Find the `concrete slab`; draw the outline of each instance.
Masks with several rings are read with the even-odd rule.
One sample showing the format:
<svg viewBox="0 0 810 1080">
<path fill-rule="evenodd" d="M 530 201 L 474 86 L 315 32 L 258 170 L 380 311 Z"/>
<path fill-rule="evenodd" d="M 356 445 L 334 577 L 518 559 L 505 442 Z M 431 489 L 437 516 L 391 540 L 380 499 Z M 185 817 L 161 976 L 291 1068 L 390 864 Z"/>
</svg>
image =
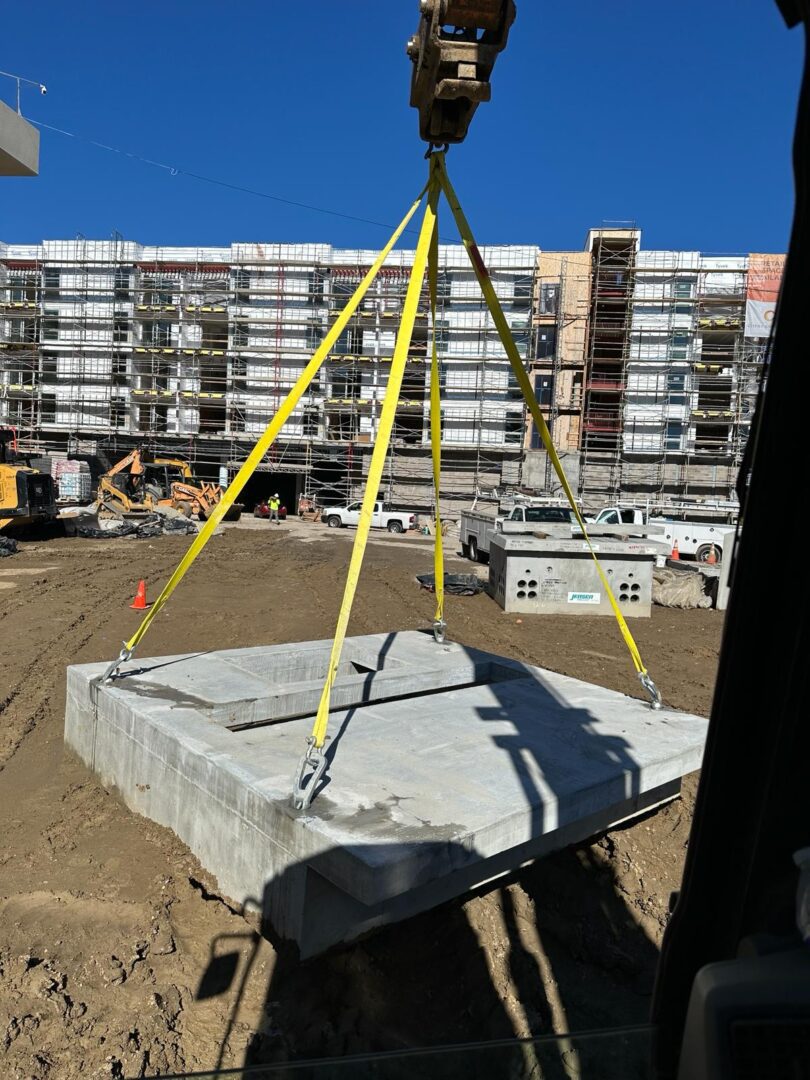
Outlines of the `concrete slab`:
<svg viewBox="0 0 810 1080">
<path fill-rule="evenodd" d="M 295 940 L 305 957 L 387 922 L 415 914 L 554 849 L 585 838 L 678 793 L 681 776 L 700 765 L 707 721 L 671 710 L 653 711 L 643 702 L 557 674 L 455 644 L 438 646 L 429 635 L 412 632 L 347 639 L 330 725 L 328 782 L 305 813 L 289 806 L 292 777 L 310 731 L 330 642 L 314 642 L 153 659 L 126 664 L 124 678 L 99 686 L 104 663 L 69 668 L 65 739 L 106 784 L 119 789 L 130 808 L 174 830 L 218 879 L 221 890 L 235 900 L 261 908 L 277 935 Z"/>
</svg>

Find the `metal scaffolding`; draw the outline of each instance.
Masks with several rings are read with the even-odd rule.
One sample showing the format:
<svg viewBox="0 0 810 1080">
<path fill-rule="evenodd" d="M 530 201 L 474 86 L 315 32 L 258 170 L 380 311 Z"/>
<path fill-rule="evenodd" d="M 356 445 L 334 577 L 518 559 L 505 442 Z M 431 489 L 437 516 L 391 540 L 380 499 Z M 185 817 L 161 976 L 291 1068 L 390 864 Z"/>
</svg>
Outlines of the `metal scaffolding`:
<svg viewBox="0 0 810 1080">
<path fill-rule="evenodd" d="M 111 459 L 134 444 L 184 453 L 202 474 L 235 469 L 277 409 L 335 315 L 372 260 L 372 252 L 334 250 L 325 245 L 234 245 L 230 248 L 145 248 L 117 237 L 110 241 L 48 241 L 38 246 L 0 245 L 0 418 L 17 429 L 22 446 L 43 453 L 99 453 Z M 378 419 L 412 252 L 395 252 L 338 343 L 323 374 L 302 401 L 263 468 L 284 477 L 294 494 L 352 497 L 361 484 Z M 524 407 L 490 317 L 474 287 L 474 277 L 462 247 L 442 247 L 437 338 L 441 361 L 443 438 L 449 450 L 445 484 L 448 506 L 469 502 L 481 487 L 498 488 L 518 482 L 526 422 Z M 430 506 L 427 365 L 428 303 L 424 292 L 399 403 L 387 479 L 389 497 L 420 507 Z M 531 313 L 537 250 L 530 247 L 492 247 L 485 252 L 520 348 L 528 360 L 533 350 Z"/>
<path fill-rule="evenodd" d="M 17 428 L 21 446 L 43 454 L 87 454 L 108 462 L 135 446 L 183 454 L 203 477 L 232 475 L 295 382 L 335 315 L 372 261 L 375 253 L 317 245 L 239 244 L 217 248 L 145 247 L 116 235 L 110 241 L 46 241 L 39 245 L 0 245 L 0 422 Z M 770 256 L 714 256 L 693 252 L 640 250 L 640 232 L 630 223 L 615 223 L 590 231 L 584 251 L 546 252 L 527 245 L 485 248 L 485 257 L 566 469 L 588 508 L 617 502 L 733 512 L 736 480 L 765 359 L 766 339 L 744 336 L 750 261 Z M 554 480 L 461 246 L 442 247 L 436 324 L 446 465 L 442 488 L 443 511 L 453 512 L 479 496 L 521 489 L 552 493 Z M 258 473 L 257 487 L 282 486 L 288 503 L 302 494 L 332 499 L 355 498 L 363 482 L 378 422 L 412 251 L 394 252 Z M 428 301 L 424 291 L 398 407 L 385 481 L 386 497 L 418 510 L 432 508 L 428 420 Z"/>
</svg>

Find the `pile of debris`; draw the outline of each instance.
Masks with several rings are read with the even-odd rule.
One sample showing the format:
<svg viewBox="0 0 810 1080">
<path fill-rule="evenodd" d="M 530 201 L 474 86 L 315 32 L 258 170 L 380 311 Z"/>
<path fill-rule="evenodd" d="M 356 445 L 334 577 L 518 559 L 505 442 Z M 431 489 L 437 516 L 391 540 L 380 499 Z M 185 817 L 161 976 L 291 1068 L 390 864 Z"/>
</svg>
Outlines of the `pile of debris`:
<svg viewBox="0 0 810 1080">
<path fill-rule="evenodd" d="M 459 596 L 473 596 L 485 590 L 487 583 L 485 579 L 474 574 L 460 574 L 444 573 L 444 589 L 447 594 Z M 436 582 L 435 573 L 416 575 L 416 580 L 420 587 L 430 592 L 435 592 Z"/>
<path fill-rule="evenodd" d="M 17 541 L 11 538 L 0 536 L 0 558 L 8 557 L 16 553 L 18 549 Z"/>
<path fill-rule="evenodd" d="M 671 566 L 656 567 L 653 572 L 652 598 L 654 604 L 665 607 L 684 609 L 709 608 L 713 606 L 712 587 L 716 588 L 716 581 L 710 581 L 707 576 L 695 569 L 687 567 L 677 569 Z"/>
<path fill-rule="evenodd" d="M 198 533 L 198 524 L 179 512 L 157 512 L 135 518 L 111 519 L 100 518 L 96 513 L 85 513 L 64 519 L 68 534 L 87 539 L 113 539 L 129 537 L 137 539 L 153 538 L 163 535 L 194 534 Z"/>
</svg>

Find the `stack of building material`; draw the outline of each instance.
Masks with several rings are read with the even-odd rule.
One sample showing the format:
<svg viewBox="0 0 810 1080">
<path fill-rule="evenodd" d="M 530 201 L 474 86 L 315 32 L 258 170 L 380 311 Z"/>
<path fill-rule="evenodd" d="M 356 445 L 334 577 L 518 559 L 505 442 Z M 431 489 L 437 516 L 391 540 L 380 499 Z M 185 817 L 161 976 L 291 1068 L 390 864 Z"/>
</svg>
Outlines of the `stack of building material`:
<svg viewBox="0 0 810 1080">
<path fill-rule="evenodd" d="M 57 487 L 57 501 L 63 503 L 82 504 L 89 503 L 91 499 L 92 482 L 89 466 L 86 462 L 70 460 L 54 460 L 51 472 Z"/>
</svg>

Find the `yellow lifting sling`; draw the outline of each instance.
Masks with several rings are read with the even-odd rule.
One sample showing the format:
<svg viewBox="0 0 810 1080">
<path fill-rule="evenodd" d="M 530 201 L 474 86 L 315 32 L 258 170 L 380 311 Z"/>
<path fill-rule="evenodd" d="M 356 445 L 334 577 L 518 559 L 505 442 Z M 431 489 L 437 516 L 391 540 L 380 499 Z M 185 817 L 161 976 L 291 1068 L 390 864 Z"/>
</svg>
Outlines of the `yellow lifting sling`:
<svg viewBox="0 0 810 1080">
<path fill-rule="evenodd" d="M 440 510 L 441 456 L 441 403 L 436 324 L 439 253 L 437 217 L 440 192 L 445 194 L 470 261 L 524 399 L 584 538 L 640 680 L 650 696 L 652 708 L 660 708 L 661 696 L 649 675 L 592 544 L 502 308 L 468 222 L 446 172 L 444 151 L 429 153 L 429 178 L 427 184 L 407 213 L 310 360 L 302 374 L 227 489 L 222 498 L 130 640 L 104 674 L 101 681 L 114 677 L 121 663 L 127 661 L 224 516 L 283 427 L 350 320 L 387 257 L 418 208 L 426 191 L 428 196 L 403 307 L 348 572 L 321 698 L 313 728 L 294 780 L 292 803 L 297 809 L 306 810 L 316 793 L 328 764 L 325 752 L 332 688 L 336 678 L 370 530 L 373 507 L 377 497 L 393 426 L 425 272 L 428 276 L 431 319 L 430 412 L 432 470 L 435 511 L 434 567 L 436 602 L 433 630 L 438 643 L 445 641 L 443 549 Z"/>
<path fill-rule="evenodd" d="M 436 521 L 434 555 L 434 570 L 437 606 L 433 629 L 438 641 L 444 641 L 443 553 L 439 507 L 441 420 L 436 335 L 436 291 L 438 271 L 438 235 L 436 229 L 438 186 L 444 191 L 489 310 L 529 410 L 588 547 L 642 685 L 649 692 L 653 709 L 661 708 L 661 697 L 648 673 L 593 546 L 553 443 L 494 287 L 446 171 L 444 151 L 429 154 L 430 170 L 428 204 L 408 285 L 381 422 L 377 435 L 360 520 L 324 688 L 314 726 L 293 782 L 292 806 L 303 811 L 309 807 L 329 763 L 323 749 L 326 739 L 331 691 L 336 675 L 369 531 L 371 513 L 377 494 L 390 435 L 394 411 L 412 331 L 416 307 L 424 276 L 427 253 L 432 329 L 431 384 L 431 438 Z"/>
<path fill-rule="evenodd" d="M 439 643 L 444 642 L 446 625 L 444 619 L 444 568 L 443 541 L 440 512 L 441 453 L 441 409 L 440 398 L 441 392 L 437 351 L 436 316 L 439 254 L 438 249 L 438 209 L 435 227 L 429 252 L 428 265 L 429 295 L 431 318 L 430 416 L 431 451 L 435 509 L 434 582 L 436 601 L 434 621 L 434 635 Z"/>
<path fill-rule="evenodd" d="M 523 364 L 490 277 L 471 230 L 446 171 L 443 152 L 436 155 L 440 160 L 438 170 L 442 187 L 455 219 L 459 232 L 506 353 L 535 425 L 593 559 L 601 583 L 607 595 L 620 630 L 642 684 L 650 695 L 653 708 L 661 708 L 661 698 L 644 665 L 636 643 L 619 607 L 607 577 L 600 563 L 553 443 L 548 427 L 539 407 L 531 382 Z"/>
<path fill-rule="evenodd" d="M 435 161 L 431 159 L 428 199 L 408 283 L 388 381 L 375 440 L 345 587 L 324 685 L 312 733 L 307 740 L 307 748 L 299 764 L 293 787 L 292 802 L 295 808 L 304 809 L 308 806 L 327 767 L 327 760 L 323 749 L 326 738 L 332 687 L 336 677 L 371 524 L 372 515 L 386 458 L 414 325 L 429 252 L 435 234 L 436 208 L 440 190 Z"/>
<path fill-rule="evenodd" d="M 315 376 L 358 307 L 388 256 L 418 208 L 427 189 L 426 185 L 390 238 L 342 311 L 305 368 L 302 374 L 224 493 L 219 502 L 134 634 L 124 645 L 119 656 L 104 673 L 101 682 L 113 677 L 121 664 L 132 657 L 136 648 L 163 607 L 190 568 L 276 438 Z"/>
</svg>

